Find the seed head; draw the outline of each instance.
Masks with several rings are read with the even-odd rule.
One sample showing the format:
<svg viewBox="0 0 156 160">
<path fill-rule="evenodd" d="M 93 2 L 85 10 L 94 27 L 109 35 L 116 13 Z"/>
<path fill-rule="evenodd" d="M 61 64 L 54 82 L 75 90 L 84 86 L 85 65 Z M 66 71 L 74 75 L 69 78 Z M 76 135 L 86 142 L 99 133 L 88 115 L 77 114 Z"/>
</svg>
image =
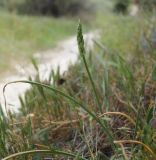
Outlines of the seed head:
<svg viewBox="0 0 156 160">
<path fill-rule="evenodd" d="M 85 53 L 84 39 L 83 37 L 82 26 L 80 22 L 79 22 L 78 26 L 77 35 L 77 40 L 79 51 L 81 55 Z"/>
</svg>

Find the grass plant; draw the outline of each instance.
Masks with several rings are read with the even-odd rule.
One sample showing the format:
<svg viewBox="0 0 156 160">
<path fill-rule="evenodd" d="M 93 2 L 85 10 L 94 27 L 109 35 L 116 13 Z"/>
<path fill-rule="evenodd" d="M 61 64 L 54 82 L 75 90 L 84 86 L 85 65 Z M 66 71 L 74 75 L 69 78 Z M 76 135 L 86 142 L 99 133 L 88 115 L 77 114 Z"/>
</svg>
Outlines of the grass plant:
<svg viewBox="0 0 156 160">
<path fill-rule="evenodd" d="M 58 159 L 67 159 L 71 156 L 76 159 L 104 159 L 125 160 L 129 159 L 136 160 L 143 159 L 156 160 L 155 130 L 151 125 L 151 121 L 154 117 L 155 109 L 154 90 L 155 86 L 153 77 L 155 72 L 154 67 L 155 62 L 153 59 L 155 55 L 151 53 L 145 57 L 138 54 L 130 60 L 116 52 L 107 50 L 107 54 L 99 44 L 95 50 L 100 54 L 89 53 L 85 51 L 81 24 L 79 24 L 78 31 L 78 45 L 80 53 L 80 59 L 77 63 L 69 69 L 69 72 L 64 78 L 57 72 L 52 72 L 53 78 L 53 83 L 47 82 L 41 82 L 39 78 L 36 78 L 36 81 L 16 81 L 5 85 L 4 92 L 5 95 L 5 88 L 13 83 L 28 83 L 32 85 L 32 88 L 26 92 L 24 98 L 20 97 L 21 103 L 21 110 L 20 115 L 13 115 L 8 110 L 8 114 L 9 119 L 2 114 L 1 119 L 0 128 L 2 128 L 0 141 L 1 143 L 1 157 L 6 157 L 4 160 L 12 157 L 26 159 L 40 159 L 44 157 L 52 157 Z M 63 84 L 58 83 L 60 77 L 65 79 Z M 47 153 L 39 154 L 40 150 Z M 11 152 L 14 155 L 10 156 Z M 53 155 L 47 154 L 52 153 Z"/>
</svg>

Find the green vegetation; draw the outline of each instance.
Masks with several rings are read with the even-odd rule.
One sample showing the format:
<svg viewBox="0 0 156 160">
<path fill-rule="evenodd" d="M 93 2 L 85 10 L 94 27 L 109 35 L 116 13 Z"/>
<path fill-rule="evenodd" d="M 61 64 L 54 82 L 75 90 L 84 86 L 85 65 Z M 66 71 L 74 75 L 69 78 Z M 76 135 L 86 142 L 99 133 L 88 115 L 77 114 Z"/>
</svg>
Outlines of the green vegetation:
<svg viewBox="0 0 156 160">
<path fill-rule="evenodd" d="M 45 1 L 39 0 L 34 0 L 36 1 L 30 0 L 0 0 L 0 7 L 5 10 L 7 10 L 11 12 L 16 12 L 19 14 L 33 15 L 48 16 L 60 17 L 61 16 L 77 16 L 79 15 L 91 13 L 93 6 L 91 2 L 93 0 L 70 0 L 66 1 L 60 0 L 43 0 Z"/>
<path fill-rule="evenodd" d="M 40 160 L 45 158 L 64 159 L 87 160 L 155 160 L 156 156 L 156 95 L 155 88 L 156 90 L 156 38 L 155 23 L 149 14 L 145 17 L 142 15 L 135 17 L 116 15 L 112 13 L 101 12 L 100 10 L 92 21 L 94 28 L 100 28 L 101 40 L 95 40 L 95 48 L 89 52 L 85 50 L 81 23 L 78 27 L 77 36 L 78 47 L 80 53 L 78 62 L 69 68 L 69 72 L 65 75 L 60 75 L 59 68 L 56 72 L 52 70 L 48 80 L 44 82 L 41 81 L 38 74 L 33 82 L 31 76 L 28 81 L 17 81 L 8 83 L 5 87 L 14 83 L 27 83 L 31 85 L 30 89 L 26 91 L 24 97 L 19 97 L 21 104 L 20 112 L 17 116 L 8 111 L 6 118 L 0 109 L 0 158 L 4 158 L 3 160 L 13 159 L 22 160 Z M 34 66 L 37 71 L 37 65 L 34 61 Z M 48 29 L 47 34 L 52 31 Z M 48 46 L 46 42 L 43 47 Z M 44 18 L 45 21 L 50 18 Z M 106 3 L 108 7 L 110 3 Z"/>
<path fill-rule="evenodd" d="M 156 7 L 156 1 L 154 0 L 140 0 L 140 5 L 143 9 L 145 11 L 150 11 L 148 12 L 155 11 Z"/>
<path fill-rule="evenodd" d="M 114 12 L 124 14 L 128 13 L 128 9 L 130 2 L 130 0 L 116 0 L 116 2 L 114 8 Z"/>
<path fill-rule="evenodd" d="M 0 70 L 1 72 L 12 62 L 11 59 L 21 60 L 30 57 L 32 54 L 41 50 L 45 50 L 54 47 L 57 43 L 59 41 L 74 34 L 74 29 L 76 26 L 76 22 L 75 24 L 74 20 L 69 20 L 65 18 L 58 19 L 47 17 L 40 17 L 20 16 L 13 13 L 12 14 L 4 12 L 1 12 L 0 15 L 0 66 Z"/>
<path fill-rule="evenodd" d="M 82 14 L 86 14 L 91 11 L 92 6 L 91 5 L 90 1 L 86 0 L 70 0 L 66 1 L 60 0 L 53 0 L 51 1 L 47 0 L 41 1 L 43 0 L 38 0 L 34 1 L 30 0 L 25 0 L 25 2 L 18 6 L 17 5 L 17 9 L 18 13 L 23 14 L 23 13 L 35 15 L 51 15 L 56 17 L 65 16 L 74 16 Z"/>
<path fill-rule="evenodd" d="M 108 48 L 106 49 L 100 42 L 96 42 L 97 46 L 93 51 L 89 53 L 85 51 L 81 27 L 79 24 L 78 33 L 78 45 L 80 53 L 80 61 L 75 65 L 71 67 L 68 74 L 63 78 L 59 73 L 59 69 L 57 73 L 52 72 L 48 82 L 41 82 L 38 75 L 35 82 L 30 79 L 29 81 L 18 81 L 9 83 L 27 83 L 32 84 L 32 88 L 26 92 L 24 98 L 20 97 L 21 105 L 21 111 L 18 117 L 8 112 L 9 121 L 5 120 L 4 116 L 1 116 L 1 135 L 3 135 L 1 139 L 1 151 L 2 157 L 15 153 L 15 151 L 20 152 L 12 156 L 21 159 L 40 159 L 44 157 L 51 157 L 50 154 L 57 159 L 67 159 L 73 157 L 72 159 L 93 159 L 97 160 L 102 159 L 125 160 L 129 159 L 136 160 L 152 160 L 156 159 L 156 145 L 155 136 L 156 136 L 154 120 L 155 110 L 155 94 L 154 90 L 155 86 L 155 49 L 151 48 L 150 54 L 143 54 L 137 46 L 134 53 L 129 58 L 130 52 L 125 55 Z M 49 83 L 53 77 L 53 84 Z M 8 132 L 12 130 L 13 128 L 14 132 Z M 8 147 L 10 149 L 8 154 Z"/>
<path fill-rule="evenodd" d="M 117 50 L 122 53 L 126 53 L 128 52 L 133 54 L 138 44 L 138 43 L 140 36 L 141 31 L 142 33 L 143 27 L 141 26 L 145 26 L 147 22 L 145 21 L 143 17 L 134 17 L 136 18 L 126 16 L 111 14 L 106 14 L 106 16 L 102 16 L 100 12 L 99 15 L 96 21 L 98 27 L 100 25 L 102 29 L 101 30 L 103 36 L 102 37 L 102 43 L 111 49 Z"/>
</svg>

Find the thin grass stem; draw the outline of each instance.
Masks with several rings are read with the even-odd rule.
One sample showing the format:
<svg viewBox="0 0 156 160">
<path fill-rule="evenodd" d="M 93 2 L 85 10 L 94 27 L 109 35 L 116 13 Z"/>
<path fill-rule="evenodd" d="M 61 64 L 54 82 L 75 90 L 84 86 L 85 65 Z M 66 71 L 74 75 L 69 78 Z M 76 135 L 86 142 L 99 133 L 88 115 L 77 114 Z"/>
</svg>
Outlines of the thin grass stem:
<svg viewBox="0 0 156 160">
<path fill-rule="evenodd" d="M 77 41 L 80 54 L 80 55 L 82 58 L 87 72 L 89 79 L 91 83 L 91 87 L 92 86 L 96 101 L 96 102 L 98 106 L 99 111 L 102 113 L 102 108 L 99 100 L 98 95 L 96 91 L 96 89 L 93 79 L 89 70 L 89 69 L 85 56 L 86 52 L 84 44 L 84 40 L 82 30 L 82 26 L 80 22 L 79 21 L 77 36 Z"/>
</svg>

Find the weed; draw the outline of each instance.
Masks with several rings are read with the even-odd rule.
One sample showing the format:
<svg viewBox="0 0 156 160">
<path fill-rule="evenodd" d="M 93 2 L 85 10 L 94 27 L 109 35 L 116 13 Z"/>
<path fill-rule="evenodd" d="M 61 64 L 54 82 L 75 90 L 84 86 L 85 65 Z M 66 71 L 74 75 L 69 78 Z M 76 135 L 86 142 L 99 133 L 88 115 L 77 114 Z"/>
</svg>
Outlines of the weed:
<svg viewBox="0 0 156 160">
<path fill-rule="evenodd" d="M 19 81 L 11 82 L 4 87 L 4 93 L 7 86 L 13 83 L 27 83 L 31 85 L 31 89 L 26 92 L 24 98 L 20 98 L 21 104 L 21 110 L 20 115 L 12 115 L 9 111 L 7 120 L 2 113 L 0 124 L 1 132 L 0 145 L 2 145 L 2 150 L 1 157 L 10 156 L 3 159 L 6 160 L 13 157 L 26 159 L 38 156 L 39 158 L 52 157 L 56 159 L 86 159 L 95 159 L 129 160 L 127 159 L 137 160 L 141 159 L 146 160 L 156 160 L 156 142 L 155 138 L 156 134 L 155 128 L 151 124 L 155 118 L 155 78 L 153 78 L 155 71 L 154 51 L 147 55 L 138 53 L 137 49 L 130 59 L 116 51 L 109 49 L 105 50 L 102 44 L 97 42 L 98 46 L 93 51 L 89 53 L 85 51 L 84 43 L 81 24 L 79 24 L 77 38 L 80 55 L 78 63 L 70 67 L 69 71 L 65 77 L 66 81 L 62 84 L 58 85 L 57 81 L 62 78 L 59 72 L 52 72 L 49 82 L 42 82 L 37 77 L 35 82 L 31 80 L 25 81 Z M 53 83 L 50 82 L 53 78 Z M 47 154 L 42 152 L 48 152 Z"/>
</svg>

